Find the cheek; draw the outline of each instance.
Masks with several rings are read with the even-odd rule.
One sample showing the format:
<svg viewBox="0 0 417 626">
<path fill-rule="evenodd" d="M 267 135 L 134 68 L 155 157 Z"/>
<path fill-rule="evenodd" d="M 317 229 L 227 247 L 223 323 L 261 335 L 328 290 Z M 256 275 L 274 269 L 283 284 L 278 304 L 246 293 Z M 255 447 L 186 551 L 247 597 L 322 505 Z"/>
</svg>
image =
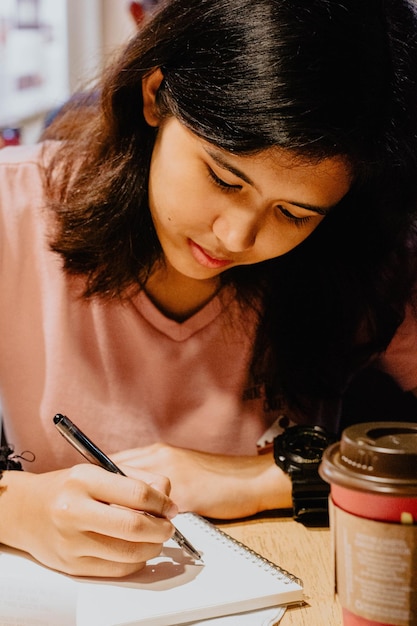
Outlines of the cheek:
<svg viewBox="0 0 417 626">
<path fill-rule="evenodd" d="M 257 240 L 257 252 L 259 260 L 268 260 L 285 254 L 293 249 L 300 244 L 311 235 L 323 219 L 315 219 L 313 223 L 304 225 L 299 227 L 286 221 L 278 224 L 275 223 L 273 227 L 266 228 L 262 234 Z"/>
<path fill-rule="evenodd" d="M 149 182 L 149 206 L 151 214 L 155 224 L 164 225 L 175 221 L 175 208 L 176 204 L 175 200 L 176 196 L 175 190 L 172 190 L 169 181 L 161 182 L 161 178 L 158 167 L 154 166 L 151 170 Z"/>
<path fill-rule="evenodd" d="M 189 224 L 192 219 L 192 211 L 187 205 L 179 200 L 177 196 L 167 192 L 165 187 L 157 190 L 154 194 L 150 195 L 149 200 L 150 212 L 159 236 L 170 236 L 169 233 L 182 232 Z"/>
<path fill-rule="evenodd" d="M 155 167 L 151 174 L 149 186 L 149 205 L 154 221 L 162 225 L 168 225 L 170 226 L 179 225 L 192 219 L 197 219 L 199 212 L 199 204 L 195 197 L 196 195 L 191 186 L 187 184 L 187 180 L 181 180 L 180 176 L 169 170 L 165 170 L 164 176 L 161 178 L 158 167 Z"/>
</svg>

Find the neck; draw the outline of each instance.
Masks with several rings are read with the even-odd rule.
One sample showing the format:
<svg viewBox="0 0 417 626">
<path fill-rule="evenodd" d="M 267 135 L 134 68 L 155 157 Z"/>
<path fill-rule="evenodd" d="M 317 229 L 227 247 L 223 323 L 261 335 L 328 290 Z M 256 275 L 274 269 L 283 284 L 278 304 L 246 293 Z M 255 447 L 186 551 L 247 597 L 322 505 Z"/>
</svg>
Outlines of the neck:
<svg viewBox="0 0 417 626">
<path fill-rule="evenodd" d="M 155 306 L 167 317 L 176 321 L 182 322 L 189 318 L 203 308 L 218 293 L 220 286 L 220 282 L 218 278 L 206 280 L 197 280 L 180 274 L 173 269 L 164 266 L 157 269 L 152 273 L 146 284 L 146 293 Z"/>
</svg>

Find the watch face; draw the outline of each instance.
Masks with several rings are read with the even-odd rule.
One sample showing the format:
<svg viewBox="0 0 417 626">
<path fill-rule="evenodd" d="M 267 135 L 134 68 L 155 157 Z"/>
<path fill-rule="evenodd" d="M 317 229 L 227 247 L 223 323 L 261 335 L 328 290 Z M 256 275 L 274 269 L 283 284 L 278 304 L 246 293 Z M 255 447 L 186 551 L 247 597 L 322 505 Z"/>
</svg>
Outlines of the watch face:
<svg viewBox="0 0 417 626">
<path fill-rule="evenodd" d="M 276 446 L 274 449 L 276 461 L 280 466 L 287 470 L 292 465 L 305 467 L 305 469 L 317 467 L 321 460 L 323 452 L 334 440 L 334 437 L 330 435 L 318 426 L 294 426 L 286 430 L 283 434 L 276 438 Z"/>
<path fill-rule="evenodd" d="M 313 461 L 321 461 L 323 450 L 327 447 L 328 443 L 327 437 L 317 432 L 306 432 L 300 433 L 287 441 L 286 449 L 293 455 L 300 457 L 300 461 L 304 460 Z"/>
</svg>

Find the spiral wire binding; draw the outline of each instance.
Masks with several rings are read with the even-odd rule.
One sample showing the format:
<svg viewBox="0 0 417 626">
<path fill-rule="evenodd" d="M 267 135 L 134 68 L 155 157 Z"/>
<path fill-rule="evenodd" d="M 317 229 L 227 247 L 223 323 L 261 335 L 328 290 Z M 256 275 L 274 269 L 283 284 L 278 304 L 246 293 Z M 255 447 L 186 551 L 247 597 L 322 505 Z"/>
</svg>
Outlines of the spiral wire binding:
<svg viewBox="0 0 417 626">
<path fill-rule="evenodd" d="M 223 541 L 224 544 L 250 559 L 250 561 L 261 566 L 263 570 L 272 573 L 279 580 L 287 584 L 290 582 L 295 582 L 301 586 L 303 586 L 302 580 L 276 564 L 241 542 L 212 524 L 203 517 L 193 513 L 184 513 L 196 526 L 199 522 L 204 528 L 205 532 Z"/>
</svg>

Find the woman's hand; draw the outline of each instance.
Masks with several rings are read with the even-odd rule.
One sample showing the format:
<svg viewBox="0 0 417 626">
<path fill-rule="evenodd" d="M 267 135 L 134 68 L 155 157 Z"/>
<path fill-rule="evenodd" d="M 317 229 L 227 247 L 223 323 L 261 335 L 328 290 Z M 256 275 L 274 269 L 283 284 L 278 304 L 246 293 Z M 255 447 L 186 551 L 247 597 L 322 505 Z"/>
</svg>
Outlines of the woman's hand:
<svg viewBox="0 0 417 626">
<path fill-rule="evenodd" d="M 14 471 L 5 472 L 0 482 L 0 542 L 24 550 L 49 567 L 69 574 L 85 576 L 124 576 L 142 568 L 147 560 L 159 554 L 163 543 L 173 534 L 174 529 L 169 520 L 178 510 L 169 497 L 170 485 L 168 479 L 141 471 L 127 468 L 125 472 L 128 476 L 113 474 L 93 465 L 83 464 L 71 468 L 43 474 Z"/>
<path fill-rule="evenodd" d="M 274 463 L 272 453 L 258 456 L 238 456 L 220 455 L 175 447 L 160 443 L 149 446 L 128 450 L 116 454 L 112 457 L 117 464 L 122 463 L 129 466 L 153 472 L 161 471 L 169 477 L 172 487 L 172 496 L 181 511 L 190 510 L 206 516 L 221 519 L 241 518 L 252 515 L 264 510 L 291 507 L 291 484 L 289 478 Z"/>
</svg>

